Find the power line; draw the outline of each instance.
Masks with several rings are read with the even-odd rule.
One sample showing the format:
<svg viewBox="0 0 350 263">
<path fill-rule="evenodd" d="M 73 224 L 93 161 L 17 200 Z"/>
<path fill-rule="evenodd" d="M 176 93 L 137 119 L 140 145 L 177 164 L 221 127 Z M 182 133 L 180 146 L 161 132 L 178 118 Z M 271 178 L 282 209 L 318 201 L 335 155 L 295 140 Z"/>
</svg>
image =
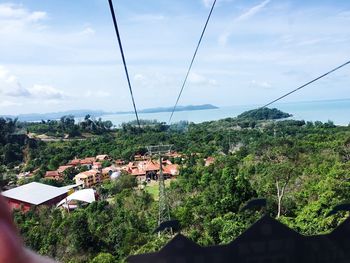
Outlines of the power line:
<svg viewBox="0 0 350 263">
<path fill-rule="evenodd" d="M 293 90 L 279 97 L 259 108 L 260 109 L 264 108 L 282 99 L 299 90 L 300 90 L 305 87 L 322 78 L 332 73 L 349 64 L 350 64 L 350 60 L 341 65 L 314 79 Z"/>
<path fill-rule="evenodd" d="M 171 121 L 174 113 L 176 109 L 178 103 L 181 96 L 186 83 L 194 61 L 200 45 L 205 32 L 209 21 L 213 11 L 214 7 L 216 3 L 216 0 L 214 0 L 214 1 L 209 14 L 202 32 L 196 48 L 190 64 L 185 78 L 184 80 L 180 91 L 175 104 L 171 113 L 171 115 L 168 122 L 170 124 Z"/>
<path fill-rule="evenodd" d="M 128 71 L 125 58 L 120 36 L 119 32 L 116 18 L 115 14 L 112 0 L 107 0 L 109 1 L 109 5 L 112 17 L 115 30 L 117 37 L 120 50 L 123 62 L 126 75 L 130 93 L 131 94 L 132 102 L 134 109 L 136 117 L 136 118 L 139 128 L 141 128 L 136 106 L 134 97 L 131 85 Z"/>
</svg>

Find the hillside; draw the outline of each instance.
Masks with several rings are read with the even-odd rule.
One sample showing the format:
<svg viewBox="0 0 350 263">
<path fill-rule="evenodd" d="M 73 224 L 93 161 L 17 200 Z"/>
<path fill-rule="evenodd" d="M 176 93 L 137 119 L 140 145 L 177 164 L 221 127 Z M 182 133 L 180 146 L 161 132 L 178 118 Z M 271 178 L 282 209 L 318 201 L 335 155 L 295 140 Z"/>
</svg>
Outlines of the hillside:
<svg viewBox="0 0 350 263">
<path fill-rule="evenodd" d="M 287 118 L 292 116 L 292 115 L 281 111 L 275 108 L 272 109 L 268 108 L 261 108 L 259 109 L 255 109 L 244 112 L 236 117 L 239 119 L 257 120 L 255 121 L 262 120 L 271 120 L 282 119 Z"/>
<path fill-rule="evenodd" d="M 327 213 L 336 205 L 350 199 L 350 178 L 348 172 L 350 168 L 350 127 L 338 127 L 330 123 L 283 120 L 268 122 L 263 125 L 237 129 L 237 120 L 233 118 L 223 120 L 198 124 L 187 124 L 181 131 L 160 123 L 138 130 L 135 126 L 126 124 L 121 128 L 81 141 L 38 142 L 27 147 L 29 160 L 24 164 L 17 161 L 5 168 L 9 156 L 6 138 L 1 145 L 3 174 L 18 173 L 18 169 L 32 171 L 37 168 L 34 178 L 17 180 L 20 185 L 32 180 L 49 183 L 42 178 L 46 170 L 55 169 L 77 156 L 81 158 L 101 154 L 108 154 L 114 159 L 122 159 L 128 162 L 134 160 L 135 155 L 147 153 L 146 145 L 162 144 L 174 144 L 173 148 L 184 157 L 170 160 L 181 165 L 180 173 L 170 184 L 167 189 L 172 219 L 180 220 L 181 233 L 201 245 L 205 246 L 230 242 L 261 216 L 262 212 L 241 212 L 240 208 L 250 199 L 258 197 L 266 197 L 268 201 L 266 212 L 300 233 L 307 235 L 330 232 L 345 219 L 346 214 L 341 212 L 328 218 Z M 108 256 L 113 262 L 122 262 L 128 255 L 154 251 L 163 246 L 171 237 L 167 235 L 156 236 L 152 231 L 157 227 L 158 213 L 158 202 L 154 196 L 157 189 L 137 187 L 136 177 L 125 174 L 116 182 L 106 182 L 96 188 L 102 199 L 86 207 L 82 207 L 73 212 L 69 213 L 52 208 L 42 208 L 34 213 L 23 214 L 16 212 L 14 216 L 26 244 L 37 252 L 54 257 L 62 262 L 87 262 Z M 213 161 L 206 164 L 208 157 Z"/>
</svg>

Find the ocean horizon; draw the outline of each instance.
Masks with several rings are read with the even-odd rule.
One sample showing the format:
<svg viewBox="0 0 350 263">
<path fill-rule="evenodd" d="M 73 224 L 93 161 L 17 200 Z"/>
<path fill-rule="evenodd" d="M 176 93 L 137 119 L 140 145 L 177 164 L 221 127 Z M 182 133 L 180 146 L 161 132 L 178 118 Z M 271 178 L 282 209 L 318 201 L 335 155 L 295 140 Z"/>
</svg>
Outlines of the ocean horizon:
<svg viewBox="0 0 350 263">
<path fill-rule="evenodd" d="M 337 125 L 347 126 L 350 122 L 350 99 L 343 99 L 339 100 L 309 101 L 297 102 L 277 103 L 268 107 L 278 109 L 293 115 L 290 119 L 310 121 L 320 121 L 324 122 L 331 121 Z M 245 111 L 260 107 L 262 105 L 238 105 L 234 106 L 227 106 L 216 109 L 188 111 L 181 111 L 175 112 L 173 117 L 172 122 L 187 121 L 195 123 L 199 123 L 207 121 L 213 121 L 230 117 L 235 117 Z M 111 114 L 100 116 L 103 120 L 110 120 L 115 126 L 119 126 L 123 123 L 135 120 L 135 114 Z M 160 122 L 167 122 L 170 116 L 170 112 L 161 112 L 159 113 L 139 113 L 139 118 L 146 120 L 156 120 Z"/>
</svg>

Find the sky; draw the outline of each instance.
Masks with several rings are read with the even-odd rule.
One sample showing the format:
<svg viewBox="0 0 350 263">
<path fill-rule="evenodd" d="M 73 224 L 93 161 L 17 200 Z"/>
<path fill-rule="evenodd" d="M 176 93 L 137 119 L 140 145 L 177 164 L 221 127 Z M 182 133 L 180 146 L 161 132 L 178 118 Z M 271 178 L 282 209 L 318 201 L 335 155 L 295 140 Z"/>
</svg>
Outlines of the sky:
<svg viewBox="0 0 350 263">
<path fill-rule="evenodd" d="M 244 105 L 249 104 L 262 105 L 318 76 L 350 59 L 350 1 L 322 0 L 295 1 L 289 0 L 218 0 L 181 99 L 178 105 L 195 105 L 209 103 L 218 106 Z M 107 0 L 0 0 L 0 114 L 43 113 L 79 109 L 103 110 L 111 112 L 132 110 L 131 100 Z M 170 106 L 174 104 L 213 0 L 114 0 L 115 9 L 136 102 L 137 109 Z M 349 98 L 350 66 L 340 70 L 303 90 L 284 99 L 286 102 Z"/>
</svg>

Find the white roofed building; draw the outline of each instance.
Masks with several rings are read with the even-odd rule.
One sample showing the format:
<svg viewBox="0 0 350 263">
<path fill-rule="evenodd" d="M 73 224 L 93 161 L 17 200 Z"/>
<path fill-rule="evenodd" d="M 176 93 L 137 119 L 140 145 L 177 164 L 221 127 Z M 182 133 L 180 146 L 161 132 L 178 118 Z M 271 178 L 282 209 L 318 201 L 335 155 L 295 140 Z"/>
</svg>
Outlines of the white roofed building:
<svg viewBox="0 0 350 263">
<path fill-rule="evenodd" d="M 33 182 L 12 189 L 1 193 L 2 195 L 8 203 L 11 209 L 19 209 L 25 212 L 29 211 L 32 208 L 43 205 L 49 206 L 53 206 L 57 204 L 61 200 L 67 196 L 68 190 L 65 188 L 61 188 L 39 183 Z"/>
</svg>

